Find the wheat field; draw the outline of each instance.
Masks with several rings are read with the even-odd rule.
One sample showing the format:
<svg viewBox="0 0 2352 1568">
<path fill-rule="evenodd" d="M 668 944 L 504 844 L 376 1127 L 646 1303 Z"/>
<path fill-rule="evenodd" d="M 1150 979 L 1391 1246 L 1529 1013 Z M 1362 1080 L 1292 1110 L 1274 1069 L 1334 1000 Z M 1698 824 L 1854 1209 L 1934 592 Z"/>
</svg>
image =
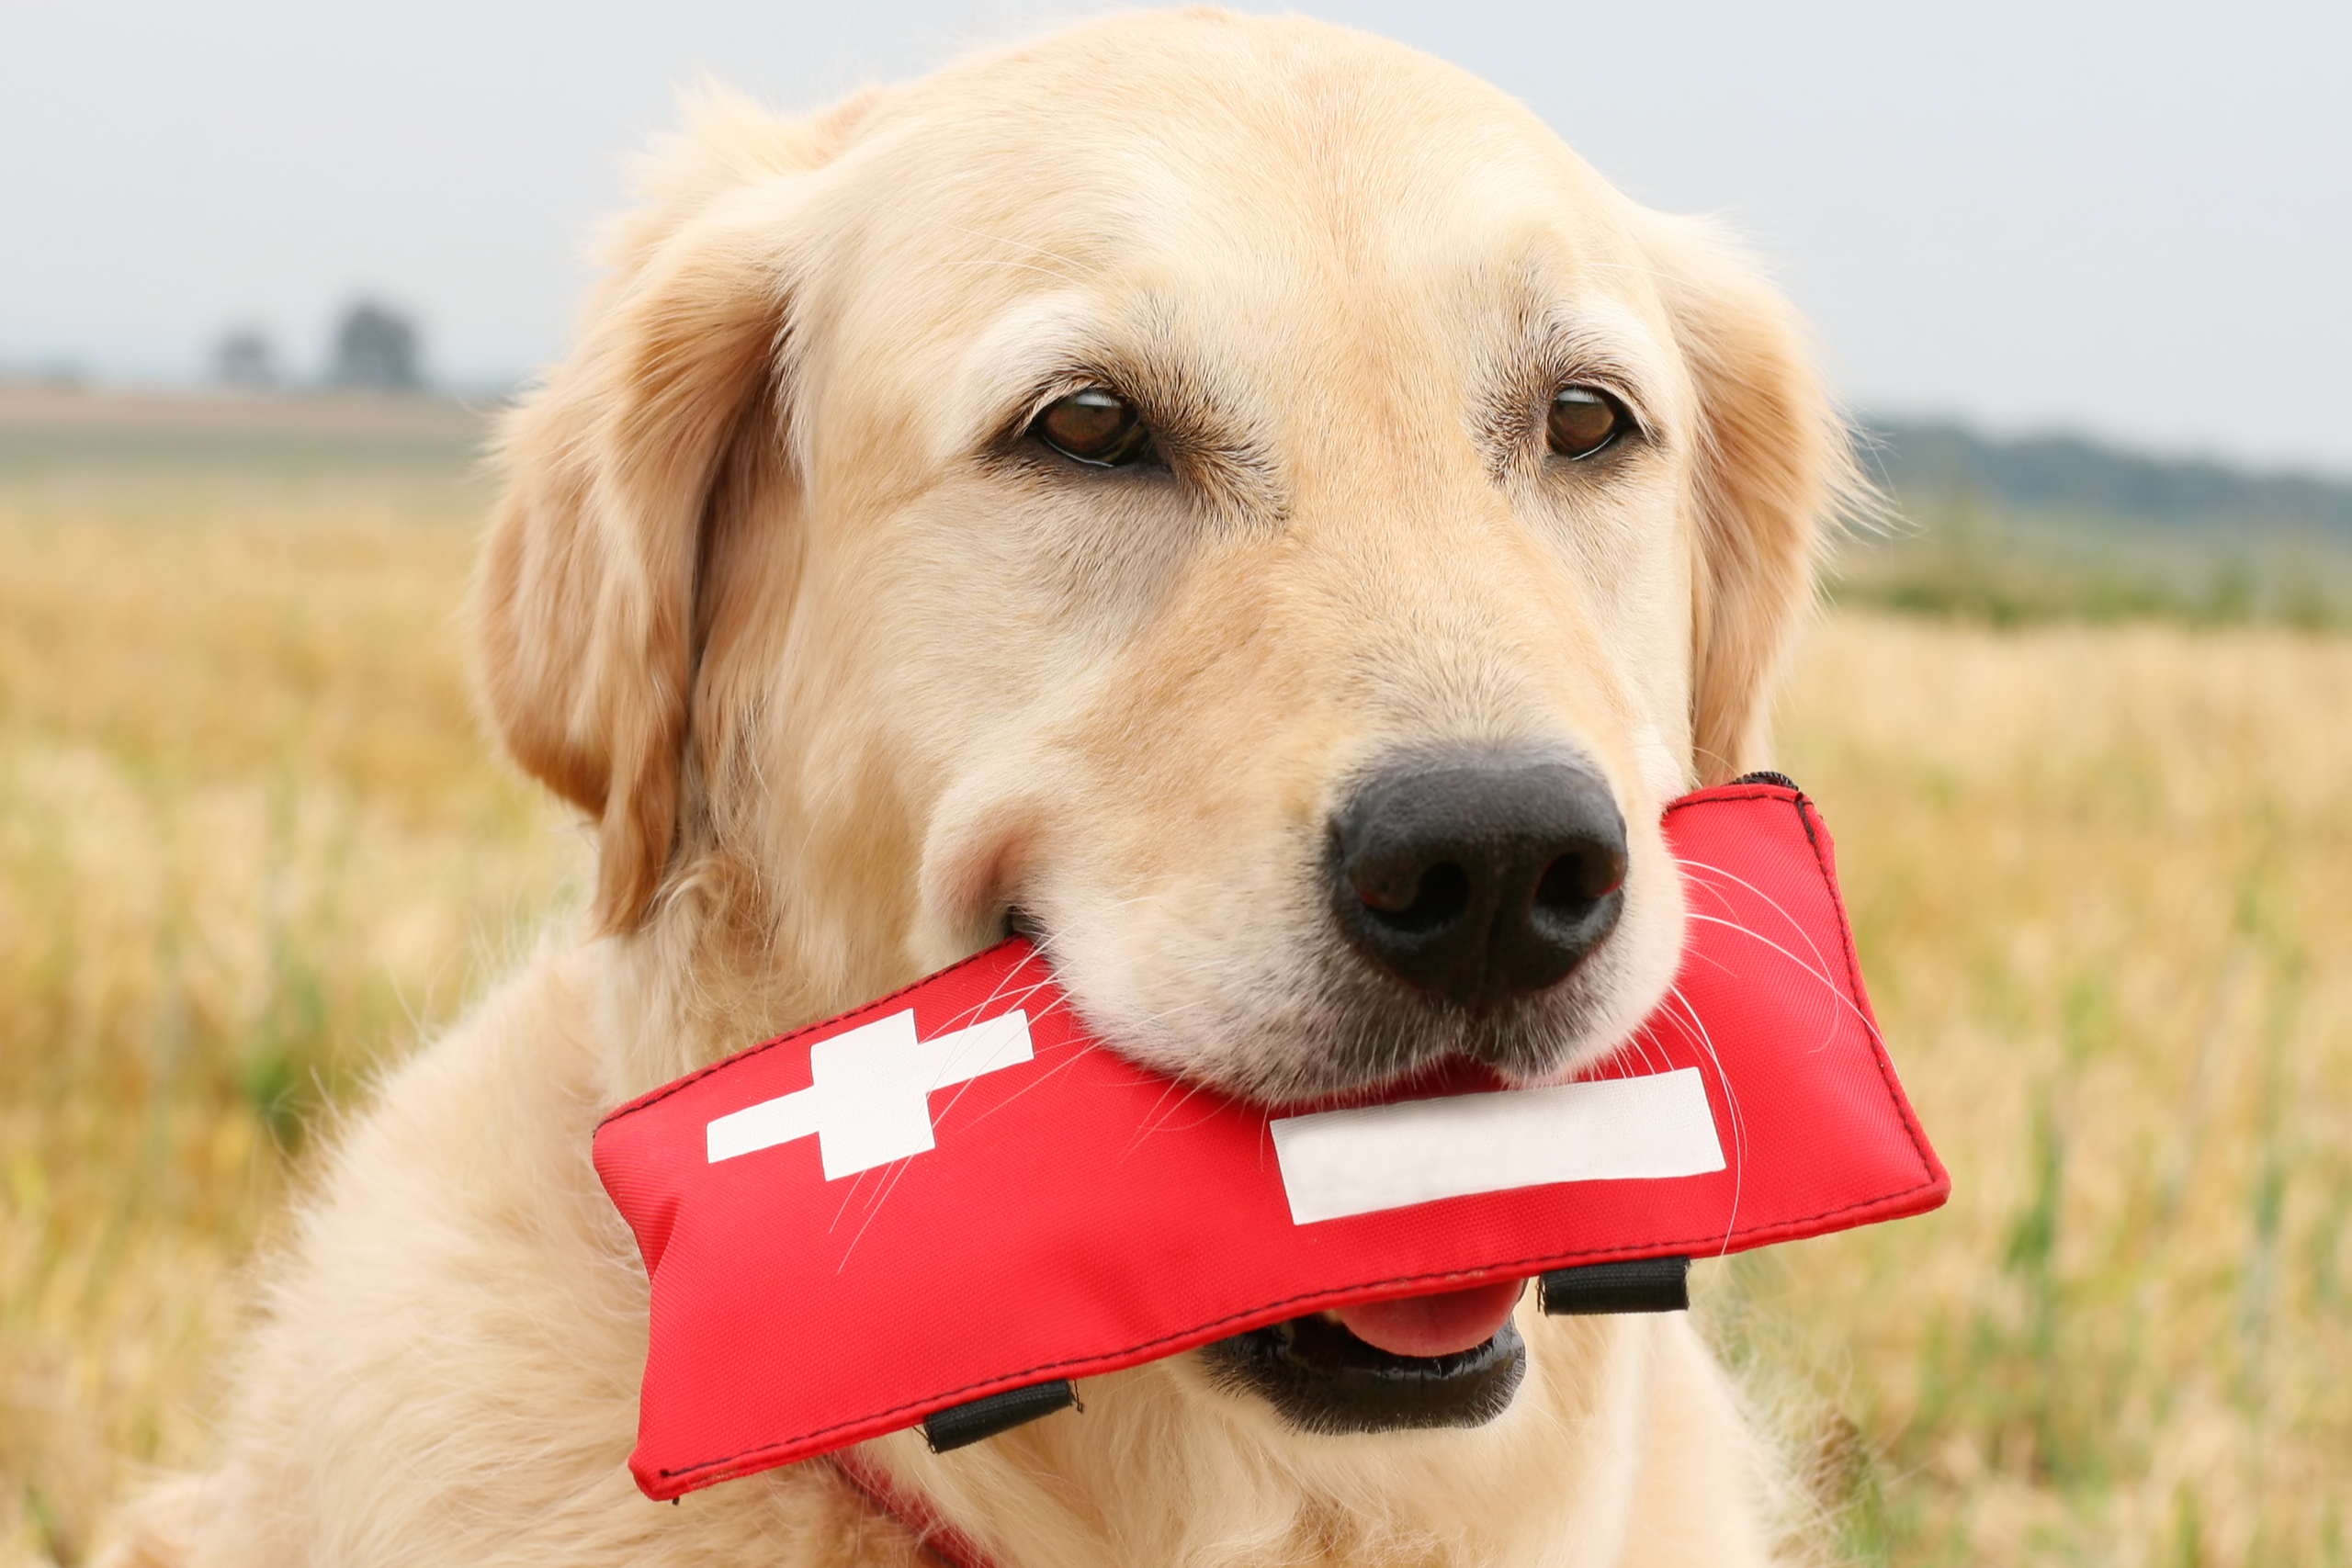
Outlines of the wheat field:
<svg viewBox="0 0 2352 1568">
<path fill-rule="evenodd" d="M 1702 1267 L 1702 1309 L 1820 1497 L 1814 1529 L 1834 1559 L 1865 1563 L 2335 1564 L 2352 1562 L 2352 638 L 2307 632 L 2144 625 L 2004 630 L 1842 611 L 1812 632 L 1783 708 L 1781 763 L 1818 798 L 1835 831 L 1863 959 L 1895 1057 L 1955 1179 L 1940 1214 Z M 534 932 L 567 917 L 584 869 L 579 833 L 489 755 L 469 718 L 457 610 L 484 497 L 446 451 L 254 448 L 233 461 L 123 460 L 101 441 L 70 462 L 0 440 L 0 1564 L 82 1562 L 102 1536 L 108 1503 L 157 1469 L 199 1461 L 251 1274 L 339 1110 L 363 1103 L 370 1073 L 455 1014 Z"/>
</svg>

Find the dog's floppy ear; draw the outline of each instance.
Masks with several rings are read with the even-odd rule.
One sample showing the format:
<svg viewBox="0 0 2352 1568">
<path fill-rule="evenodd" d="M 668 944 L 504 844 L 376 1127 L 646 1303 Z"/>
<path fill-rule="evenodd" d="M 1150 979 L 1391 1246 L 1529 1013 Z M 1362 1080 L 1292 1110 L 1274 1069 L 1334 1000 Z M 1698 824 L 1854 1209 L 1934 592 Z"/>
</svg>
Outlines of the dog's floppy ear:
<svg viewBox="0 0 2352 1568">
<path fill-rule="evenodd" d="M 609 931 L 637 924 L 660 885 L 677 833 L 681 769 L 696 658 L 697 572 L 718 484 L 743 458 L 785 463 L 782 356 L 802 179 L 840 138 L 844 111 L 814 124 L 783 125 L 735 101 L 706 103 L 689 141 L 651 174 L 657 200 L 616 234 L 614 272 L 589 304 L 576 350 L 509 419 L 500 447 L 507 480 L 483 557 L 474 601 L 483 706 L 519 764 L 595 818 L 600 840 L 595 918 Z"/>
<path fill-rule="evenodd" d="M 1817 560 L 1838 513 L 1861 494 L 1847 432 L 1813 366 L 1805 333 L 1789 304 L 1706 224 L 1691 220 L 1657 220 L 1649 245 L 1680 350 L 1696 385 L 1697 412 L 1690 494 L 1693 595 L 1692 747 L 1702 784 L 1723 783 L 1761 764 L 1773 685 L 1792 632 L 1813 603 Z"/>
</svg>

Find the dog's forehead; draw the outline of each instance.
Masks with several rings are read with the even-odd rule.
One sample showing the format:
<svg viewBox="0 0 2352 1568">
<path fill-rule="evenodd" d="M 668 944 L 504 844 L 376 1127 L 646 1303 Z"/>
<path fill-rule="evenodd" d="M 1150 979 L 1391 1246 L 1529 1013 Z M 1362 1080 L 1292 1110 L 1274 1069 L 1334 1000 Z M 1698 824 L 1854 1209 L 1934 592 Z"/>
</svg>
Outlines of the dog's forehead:
<svg viewBox="0 0 2352 1568">
<path fill-rule="evenodd" d="M 1044 347 L 1083 328 L 1218 342 L 1228 353 L 1300 365 L 1340 339 L 1450 355 L 1491 351 L 1482 340 L 1566 310 L 1589 335 L 1616 341 L 1619 358 L 1664 358 L 1668 335 L 1634 228 L 1640 215 L 1519 104 L 1478 80 L 1398 45 L 1300 19 L 1159 16 L 1102 23 L 916 85 L 837 173 L 838 212 L 855 240 L 838 250 L 825 312 L 852 355 L 906 339 L 896 362 L 933 378 L 984 334 Z"/>
</svg>

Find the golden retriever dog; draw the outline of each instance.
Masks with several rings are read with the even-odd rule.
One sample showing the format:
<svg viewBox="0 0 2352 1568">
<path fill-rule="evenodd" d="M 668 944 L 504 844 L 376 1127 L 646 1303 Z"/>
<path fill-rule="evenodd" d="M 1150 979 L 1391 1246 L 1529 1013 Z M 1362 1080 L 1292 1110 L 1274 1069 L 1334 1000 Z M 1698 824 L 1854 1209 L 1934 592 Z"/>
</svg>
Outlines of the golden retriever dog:
<svg viewBox="0 0 2352 1568">
<path fill-rule="evenodd" d="M 645 1344 L 646 1278 L 589 1165 L 592 1129 L 616 1104 L 751 1043 L 853 1006 L 1021 930 L 1048 951 L 1081 1017 L 1115 1051 L 1192 1081 L 1272 1101 L 1379 1082 L 1457 1053 L 1529 1084 L 1590 1066 L 1658 1003 L 1677 964 L 1682 893 L 1657 823 L 1671 796 L 1758 765 L 1773 672 L 1811 595 L 1815 544 L 1846 481 L 1846 446 L 1790 310 L 1709 227 L 1635 207 L 1507 96 L 1408 49 L 1311 21 L 1189 11 L 1102 19 L 790 121 L 715 96 L 650 167 L 567 359 L 512 416 L 476 604 L 485 709 L 510 755 L 592 822 L 598 859 L 592 908 L 453 1030 L 392 1072 L 321 1174 L 232 1385 L 217 1467 L 151 1500 L 118 1559 L 254 1568 L 315 1564 L 908 1564 L 920 1544 L 817 1461 L 652 1505 L 627 1474 Z M 1770 1456 L 1685 1315 L 1546 1319 L 1526 1300 L 1480 1328 L 1523 1344 L 1524 1376 L 1501 1407 L 1445 1387 L 1413 1421 L 1317 1385 L 1282 1409 L 1215 1347 L 1085 1383 L 1083 1405 L 945 1456 L 900 1433 L 864 1456 L 1009 1568 L 1214 1568 L 1247 1564 L 1742 1564 L 1774 1556 Z M 1409 1308 L 1364 1352 L 1414 1359 Z"/>
</svg>

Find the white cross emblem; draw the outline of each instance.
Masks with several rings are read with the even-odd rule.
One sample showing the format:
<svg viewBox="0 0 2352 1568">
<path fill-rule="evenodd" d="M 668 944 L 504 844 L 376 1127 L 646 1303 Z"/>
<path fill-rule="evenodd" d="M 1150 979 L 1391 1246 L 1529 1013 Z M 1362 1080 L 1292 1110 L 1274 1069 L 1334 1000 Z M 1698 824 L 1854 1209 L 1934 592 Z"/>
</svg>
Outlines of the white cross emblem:
<svg viewBox="0 0 2352 1568">
<path fill-rule="evenodd" d="M 1034 1059 L 1026 1013 L 1017 1010 L 970 1027 L 919 1042 L 913 1011 L 910 1009 L 820 1042 L 809 1050 L 812 1086 L 716 1119 L 707 1124 L 707 1160 L 713 1164 L 812 1134 L 818 1137 L 824 1177 L 828 1181 L 931 1150 L 935 1146 L 928 1100 L 930 1092 Z"/>
</svg>

